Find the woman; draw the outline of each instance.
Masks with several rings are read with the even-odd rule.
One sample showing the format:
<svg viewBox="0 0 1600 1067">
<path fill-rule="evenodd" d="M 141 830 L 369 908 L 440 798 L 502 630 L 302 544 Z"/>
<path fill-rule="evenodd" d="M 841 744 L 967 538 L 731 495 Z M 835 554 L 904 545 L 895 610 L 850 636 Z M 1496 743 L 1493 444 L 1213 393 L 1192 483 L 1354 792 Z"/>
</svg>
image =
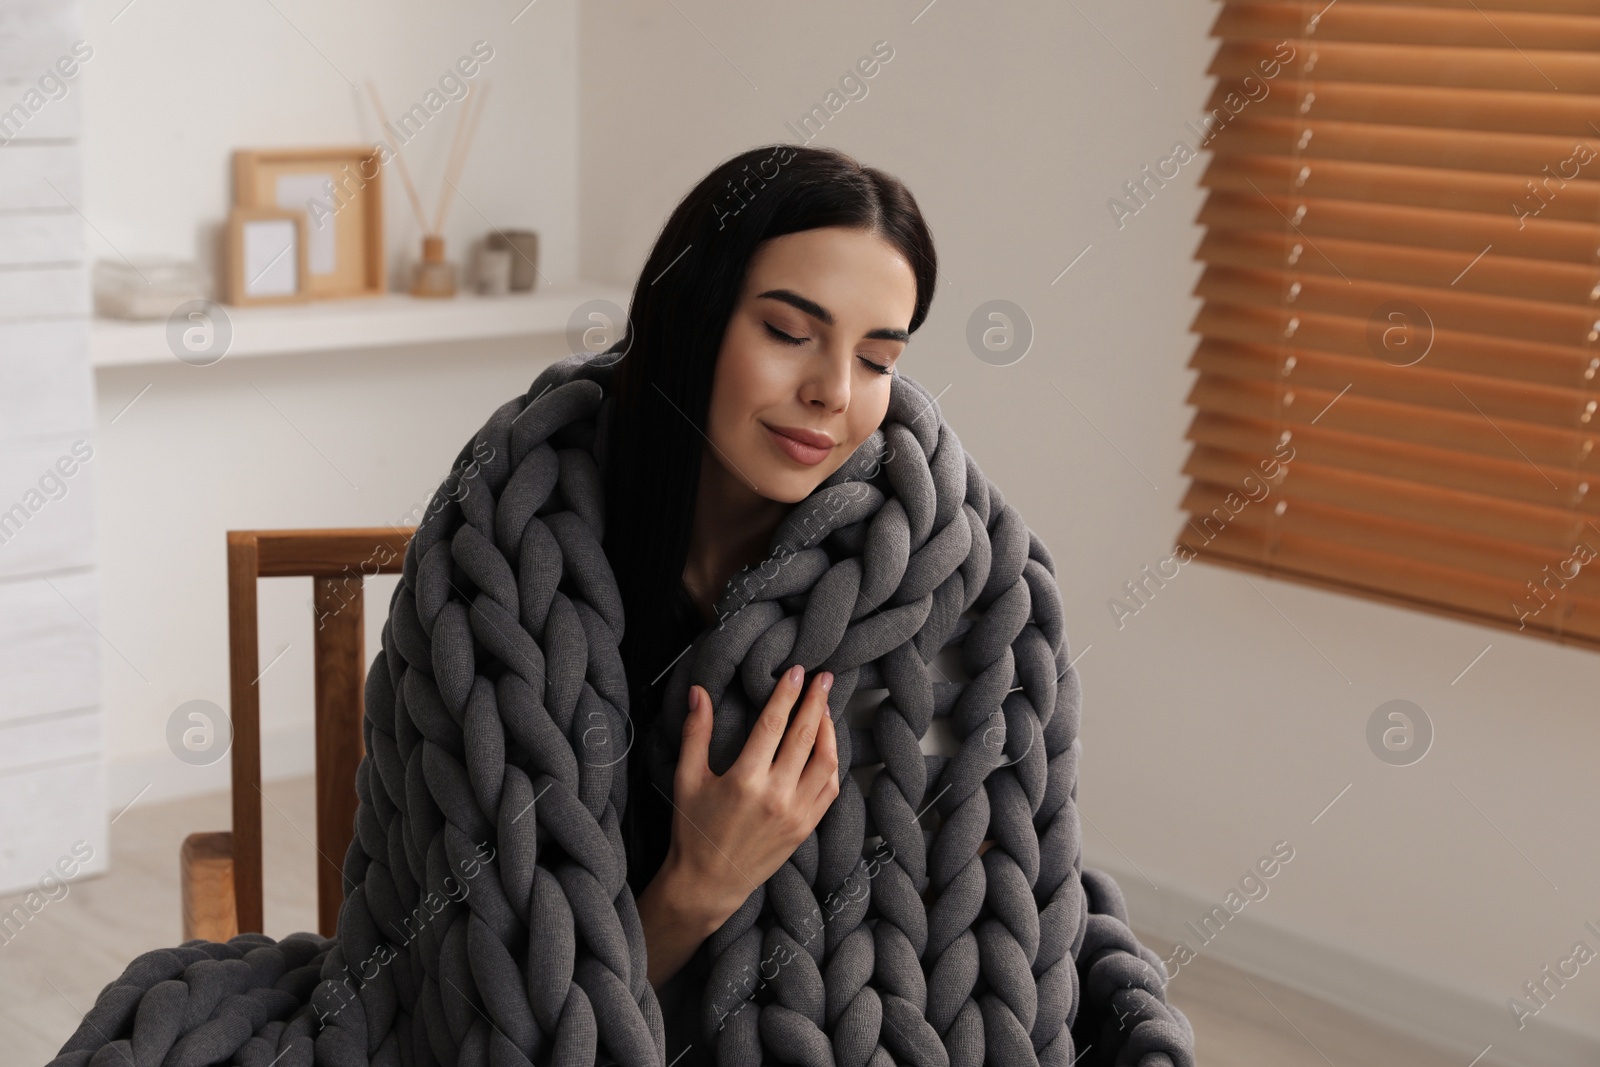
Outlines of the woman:
<svg viewBox="0 0 1600 1067">
<path fill-rule="evenodd" d="M 619 406 L 608 464 L 606 550 L 622 590 L 628 623 L 623 642 L 635 732 L 649 731 L 659 707 L 660 676 L 703 628 L 715 624 L 714 604 L 736 571 L 766 561 L 774 532 L 793 504 L 807 497 L 877 430 L 888 408 L 892 376 L 910 336 L 925 320 L 937 277 L 934 245 L 913 197 L 897 179 L 828 148 L 777 146 L 755 149 L 725 162 L 701 181 L 672 214 L 641 273 L 617 379 Z M 643 759 L 630 760 L 629 872 L 649 948 L 649 979 L 662 998 L 670 1063 L 712 1062 L 697 1029 L 706 962 L 705 941 L 808 837 L 839 790 L 838 747 L 826 698 L 832 675 L 821 671 L 802 692 L 798 677 L 784 677 L 735 766 L 718 776 L 707 765 L 710 699 L 695 686 L 671 799 L 647 785 Z"/>
<path fill-rule="evenodd" d="M 1114 881 L 1082 865 L 1075 795 L 1080 690 L 1068 655 L 1054 561 L 933 409 L 933 397 L 896 365 L 927 312 L 937 274 L 932 242 L 911 195 L 895 180 L 829 149 L 777 145 L 732 158 L 699 184 L 671 215 L 634 289 L 627 332 L 612 350 L 560 359 L 491 416 L 458 458 L 488 457 L 451 477 L 412 538 L 365 689 L 365 743 L 337 937 L 247 935 L 144 953 L 104 990 L 51 1067 L 131 1062 L 319 1064 L 340 1067 L 403 1063 L 754 1064 L 759 1062 L 1194 1066 L 1192 1030 L 1166 1002 L 1161 959 L 1133 937 Z M 845 716 L 858 693 L 872 705 L 866 728 Z"/>
</svg>

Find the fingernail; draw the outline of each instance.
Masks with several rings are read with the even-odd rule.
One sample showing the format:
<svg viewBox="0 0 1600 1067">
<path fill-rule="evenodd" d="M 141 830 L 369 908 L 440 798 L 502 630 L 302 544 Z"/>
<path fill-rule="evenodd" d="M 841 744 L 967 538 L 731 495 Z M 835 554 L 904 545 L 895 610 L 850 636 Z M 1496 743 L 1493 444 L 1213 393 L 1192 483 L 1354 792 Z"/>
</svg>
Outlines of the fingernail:
<svg viewBox="0 0 1600 1067">
<path fill-rule="evenodd" d="M 824 672 L 820 684 L 824 692 L 830 690 L 834 677 L 833 672 Z"/>
<path fill-rule="evenodd" d="M 696 686 L 691 686 L 688 698 L 689 707 L 692 712 L 698 710 L 698 690 Z"/>
<path fill-rule="evenodd" d="M 787 681 L 791 684 L 799 684 L 803 676 L 803 666 L 798 663 L 790 668 L 787 677 Z"/>
</svg>

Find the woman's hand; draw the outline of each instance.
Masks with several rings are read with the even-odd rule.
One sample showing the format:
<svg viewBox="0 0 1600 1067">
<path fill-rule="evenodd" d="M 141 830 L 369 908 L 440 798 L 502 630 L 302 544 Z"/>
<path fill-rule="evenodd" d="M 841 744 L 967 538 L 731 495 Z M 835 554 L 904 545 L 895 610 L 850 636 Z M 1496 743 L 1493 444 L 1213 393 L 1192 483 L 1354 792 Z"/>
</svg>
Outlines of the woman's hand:
<svg viewBox="0 0 1600 1067">
<path fill-rule="evenodd" d="M 803 669 L 796 664 L 778 683 L 735 763 L 721 776 L 710 771 L 708 755 L 713 713 L 708 694 L 699 686 L 690 687 L 691 710 L 684 724 L 680 757 L 676 771 L 673 830 L 666 862 L 717 919 L 713 928 L 736 911 L 756 888 L 767 880 L 809 836 L 840 791 L 835 729 L 826 700 L 834 675 L 827 671 L 816 677 L 791 721 L 790 714 L 803 686 Z"/>
</svg>

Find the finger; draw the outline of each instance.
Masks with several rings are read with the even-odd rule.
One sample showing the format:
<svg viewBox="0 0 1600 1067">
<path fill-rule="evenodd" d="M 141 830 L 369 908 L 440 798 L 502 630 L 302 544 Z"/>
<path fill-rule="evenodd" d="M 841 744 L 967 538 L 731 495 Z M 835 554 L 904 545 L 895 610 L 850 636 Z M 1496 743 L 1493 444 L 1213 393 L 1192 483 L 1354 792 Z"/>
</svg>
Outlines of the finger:
<svg viewBox="0 0 1600 1067">
<path fill-rule="evenodd" d="M 772 768 L 773 776 L 782 787 L 792 789 L 798 782 L 807 761 L 821 735 L 821 721 L 828 713 L 828 693 L 833 680 L 832 672 L 823 672 L 814 678 L 801 705 L 789 726 Z M 804 792 L 799 795 L 808 800 L 814 793 Z"/>
<path fill-rule="evenodd" d="M 803 666 L 796 664 L 781 677 L 730 772 L 748 773 L 763 776 L 770 772 L 773 757 L 786 731 L 791 709 L 802 688 Z"/>
<path fill-rule="evenodd" d="M 679 785 L 686 786 L 693 785 L 709 768 L 708 759 L 711 717 L 709 713 L 710 701 L 708 694 L 699 685 L 691 685 L 690 690 L 690 711 L 684 722 L 678 767 L 675 776 Z"/>
<path fill-rule="evenodd" d="M 827 715 L 821 725 L 816 743 L 797 788 L 798 795 L 810 798 L 813 825 L 819 822 L 837 795 L 841 785 L 839 776 L 837 734 L 836 727 L 831 715 Z"/>
</svg>

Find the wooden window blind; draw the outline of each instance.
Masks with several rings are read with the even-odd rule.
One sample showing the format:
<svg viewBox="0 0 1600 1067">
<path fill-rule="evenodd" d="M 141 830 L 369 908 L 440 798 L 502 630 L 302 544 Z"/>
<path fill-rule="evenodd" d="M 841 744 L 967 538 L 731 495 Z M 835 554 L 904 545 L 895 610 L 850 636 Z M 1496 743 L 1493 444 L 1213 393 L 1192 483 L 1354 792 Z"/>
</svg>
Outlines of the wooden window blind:
<svg viewBox="0 0 1600 1067">
<path fill-rule="evenodd" d="M 1198 311 L 1186 492 L 1176 554 L 1567 643 L 1600 648 L 1600 464 L 1595 454 L 1600 358 L 1600 0 L 1320 0 L 1313 2 L 1223 3 L 1211 34 L 1221 41 L 1209 71 L 1217 80 L 1205 122 L 1206 169 Z"/>
</svg>

